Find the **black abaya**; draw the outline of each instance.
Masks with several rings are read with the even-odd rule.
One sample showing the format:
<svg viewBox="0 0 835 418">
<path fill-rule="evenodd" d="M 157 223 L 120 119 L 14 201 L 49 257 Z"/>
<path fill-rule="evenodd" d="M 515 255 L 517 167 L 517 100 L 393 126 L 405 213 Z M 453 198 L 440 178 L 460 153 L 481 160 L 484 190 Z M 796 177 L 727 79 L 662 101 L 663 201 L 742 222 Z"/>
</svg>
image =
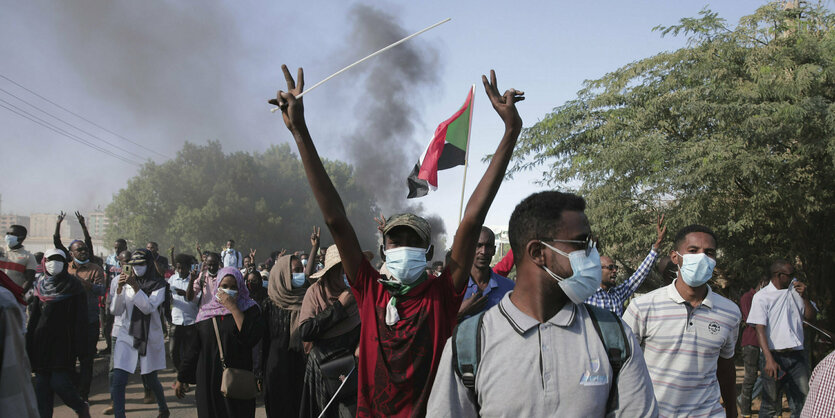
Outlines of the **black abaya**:
<svg viewBox="0 0 835 418">
<path fill-rule="evenodd" d="M 266 332 L 264 336 L 264 360 L 265 366 L 264 377 L 265 407 L 268 418 L 291 417 L 298 417 L 301 402 L 305 371 L 306 356 L 300 343 L 296 346 L 291 347 L 290 340 L 290 332 L 292 312 L 281 308 L 268 299 L 265 303 L 264 311 L 266 327 Z"/>
<path fill-rule="evenodd" d="M 181 368 L 178 374 L 178 380 L 185 383 L 197 383 L 196 397 L 199 418 L 236 418 L 255 417 L 255 400 L 238 400 L 225 398 L 220 391 L 223 368 L 220 361 L 219 351 L 212 320 L 207 319 L 196 323 L 198 336 L 182 360 Z M 227 367 L 252 370 L 252 349 L 261 339 L 264 334 L 264 322 L 258 306 L 252 306 L 244 312 L 244 319 L 240 332 L 231 314 L 216 317 Z"/>
</svg>

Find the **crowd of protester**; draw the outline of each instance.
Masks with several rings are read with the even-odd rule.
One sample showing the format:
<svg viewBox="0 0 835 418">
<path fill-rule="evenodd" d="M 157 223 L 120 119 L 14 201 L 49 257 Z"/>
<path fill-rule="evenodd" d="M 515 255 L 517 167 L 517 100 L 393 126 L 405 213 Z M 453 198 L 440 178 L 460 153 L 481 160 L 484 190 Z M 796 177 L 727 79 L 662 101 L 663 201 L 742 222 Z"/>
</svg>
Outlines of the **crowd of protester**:
<svg viewBox="0 0 835 418">
<path fill-rule="evenodd" d="M 82 215 L 76 212 L 85 236 L 64 248 L 59 230 L 65 214 L 58 214 L 53 250 L 33 255 L 23 247 L 27 229 L 16 224 L 6 231 L 6 246 L 0 260 L 0 416 L 51 417 L 55 394 L 81 417 L 88 417 L 94 356 L 109 356 L 110 407 L 105 413 L 124 418 L 127 378 L 139 370 L 147 404 L 157 402 L 160 418 L 171 415 L 158 373 L 170 364 L 177 373 L 172 395 L 182 399 L 194 390 L 198 417 L 253 417 L 261 395 L 267 417 L 558 416 L 750 416 L 758 380 L 762 417 L 782 413 L 781 392 L 786 394 L 793 416 L 833 416 L 835 361 L 830 353 L 812 373 L 804 337 L 804 321 L 813 322 L 816 310 L 791 261 L 777 259 L 738 305 L 710 287 L 721 244 L 710 227 L 693 224 L 680 229 L 672 239 L 669 256 L 655 267 L 667 284 L 636 297 L 658 260 L 667 232 L 661 216 L 653 246 L 632 276 L 619 282 L 617 261 L 598 252 L 582 196 L 554 191 L 537 192 L 516 205 L 508 224 L 510 252 L 491 268 L 496 251 L 495 232 L 482 225 L 500 185 L 522 125 L 515 104 L 525 97 L 513 88 L 500 95 L 494 74 L 483 80 L 488 97 L 506 127 L 497 150 L 469 200 L 445 260 L 436 263 L 430 224 L 417 214 L 403 213 L 378 219 L 381 242 L 378 254 L 362 249 L 337 192 L 321 163 L 303 117 L 301 69 L 297 85 L 285 67 L 288 91 L 280 91 L 274 100 L 295 140 L 313 192 L 335 244 L 320 249 L 320 231 L 314 226 L 308 250 L 273 252 L 259 265 L 254 251 L 243 254 L 231 238 L 219 252 L 203 251 L 160 254 L 156 241 L 129 252 L 126 240 L 118 239 L 106 259 L 96 258 Z M 734 360 L 742 327 L 741 355 L 746 371 L 741 393 L 737 398 Z M 95 352 L 100 337 L 106 348 Z"/>
</svg>

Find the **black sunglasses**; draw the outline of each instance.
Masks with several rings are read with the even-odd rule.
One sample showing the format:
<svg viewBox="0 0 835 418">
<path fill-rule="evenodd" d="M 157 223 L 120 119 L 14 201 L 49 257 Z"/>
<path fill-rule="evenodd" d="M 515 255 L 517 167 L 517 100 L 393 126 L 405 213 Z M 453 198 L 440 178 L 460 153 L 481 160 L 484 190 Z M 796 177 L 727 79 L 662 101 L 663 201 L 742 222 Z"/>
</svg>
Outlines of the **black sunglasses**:
<svg viewBox="0 0 835 418">
<path fill-rule="evenodd" d="M 593 235 L 589 234 L 585 240 L 564 240 L 549 238 L 540 238 L 539 241 L 546 241 L 566 243 L 575 244 L 582 244 L 581 249 L 585 250 L 585 255 L 587 256 L 591 253 L 592 249 L 596 248 L 596 241 Z"/>
</svg>

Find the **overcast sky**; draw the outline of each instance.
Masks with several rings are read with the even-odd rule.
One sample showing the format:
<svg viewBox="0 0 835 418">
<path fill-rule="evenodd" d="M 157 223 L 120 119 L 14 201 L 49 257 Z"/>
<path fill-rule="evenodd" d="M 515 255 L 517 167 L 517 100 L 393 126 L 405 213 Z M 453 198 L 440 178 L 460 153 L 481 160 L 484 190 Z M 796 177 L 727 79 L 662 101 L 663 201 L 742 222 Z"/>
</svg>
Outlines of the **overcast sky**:
<svg viewBox="0 0 835 418">
<path fill-rule="evenodd" d="M 221 141 L 225 151 L 257 151 L 292 139 L 278 115 L 266 103 L 284 83 L 279 65 L 304 66 L 309 86 L 377 48 L 381 18 L 409 34 L 449 16 L 453 20 L 409 42 L 420 63 L 414 74 L 403 68 L 388 72 L 387 64 L 401 58 L 390 56 L 343 74 L 305 97 L 306 114 L 312 135 L 323 156 L 357 163 L 363 154 L 355 139 L 366 134 L 369 117 L 389 116 L 379 101 L 396 99 L 409 114 L 394 114 L 388 119 L 411 126 L 393 137 L 380 140 L 374 151 L 404 156 L 409 161 L 399 168 L 386 167 L 392 178 L 402 178 L 402 196 L 406 196 L 405 178 L 438 124 L 460 108 L 472 83 L 477 85 L 466 193 L 468 197 L 486 167 L 480 158 L 494 151 L 504 129 L 481 88 L 480 75 L 496 69 L 501 91 L 511 87 L 526 91 L 526 100 L 517 105 L 526 127 L 531 125 L 557 106 L 574 97 L 585 79 L 594 79 L 629 62 L 686 45 L 686 38 L 662 38 L 652 27 L 675 24 L 681 17 L 694 17 L 707 3 L 696 1 L 605 1 L 583 2 L 460 1 L 366 2 L 330 1 L 281 2 L 275 1 L 207 2 L 168 1 L 2 1 L 0 17 L 0 147 L 6 172 L 0 186 L 3 213 L 86 211 L 105 206 L 138 170 L 136 164 L 150 159 L 159 163 L 175 155 L 185 141 L 200 143 L 213 139 Z M 440 172 L 438 191 L 420 200 L 426 211 L 440 215 L 450 231 L 457 223 L 463 168 Z M 486 220 L 489 225 L 505 225 L 515 205 L 524 197 L 543 188 L 534 184 L 542 172 L 529 172 L 503 184 Z M 720 1 L 708 6 L 734 24 L 765 1 Z M 9 111 L 6 106 L 26 112 L 75 137 L 95 143 L 121 159 L 94 150 Z M 111 131 L 106 133 L 13 84 L 21 85 Z"/>
</svg>

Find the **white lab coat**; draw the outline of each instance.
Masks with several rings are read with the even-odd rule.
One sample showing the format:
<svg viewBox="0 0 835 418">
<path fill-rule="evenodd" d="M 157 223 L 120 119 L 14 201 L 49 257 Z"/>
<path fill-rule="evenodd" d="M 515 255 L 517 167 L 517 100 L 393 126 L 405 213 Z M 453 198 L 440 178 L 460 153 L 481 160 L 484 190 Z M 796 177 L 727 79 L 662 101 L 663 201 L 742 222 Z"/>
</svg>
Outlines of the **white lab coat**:
<svg viewBox="0 0 835 418">
<path fill-rule="evenodd" d="M 158 309 L 165 299 L 165 287 L 156 290 L 149 296 L 140 290 L 137 294 L 131 286 L 125 285 L 120 294 L 117 293 L 111 302 L 111 311 L 122 324 L 117 333 L 114 327 L 114 334 L 117 339 L 112 352 L 114 360 L 114 367 L 131 373 L 135 372 L 138 360 L 142 375 L 166 368 L 164 337 L 162 332 L 160 315 Z M 151 319 L 146 352 L 146 356 L 139 356 L 138 350 L 133 347 L 133 338 L 128 332 L 134 305 L 143 313 L 151 315 Z"/>
</svg>

